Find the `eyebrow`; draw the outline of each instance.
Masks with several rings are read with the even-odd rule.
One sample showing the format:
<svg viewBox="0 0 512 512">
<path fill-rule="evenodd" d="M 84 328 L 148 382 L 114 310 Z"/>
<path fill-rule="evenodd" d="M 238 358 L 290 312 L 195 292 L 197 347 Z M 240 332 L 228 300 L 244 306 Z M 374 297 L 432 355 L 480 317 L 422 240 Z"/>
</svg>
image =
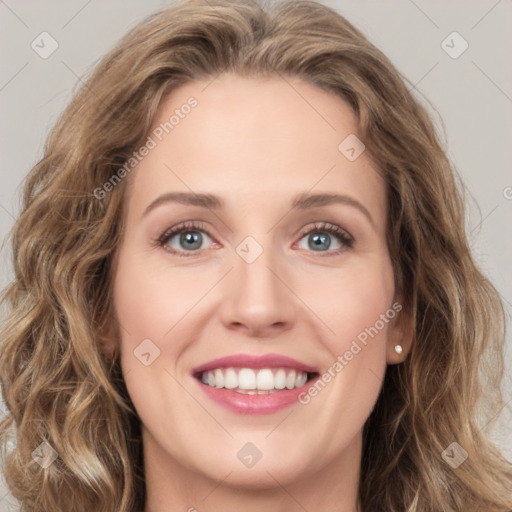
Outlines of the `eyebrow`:
<svg viewBox="0 0 512 512">
<path fill-rule="evenodd" d="M 375 228 L 375 222 L 367 208 L 361 203 L 354 198 L 346 195 L 328 193 L 310 194 L 305 192 L 299 194 L 292 199 L 291 206 L 292 209 L 296 208 L 302 210 L 334 204 L 341 204 L 351 206 L 359 210 Z M 171 192 L 161 195 L 149 204 L 143 213 L 143 218 L 151 211 L 161 205 L 174 202 L 187 205 L 196 206 L 213 210 L 219 210 L 224 208 L 225 202 L 219 197 L 212 194 L 204 193 Z"/>
</svg>

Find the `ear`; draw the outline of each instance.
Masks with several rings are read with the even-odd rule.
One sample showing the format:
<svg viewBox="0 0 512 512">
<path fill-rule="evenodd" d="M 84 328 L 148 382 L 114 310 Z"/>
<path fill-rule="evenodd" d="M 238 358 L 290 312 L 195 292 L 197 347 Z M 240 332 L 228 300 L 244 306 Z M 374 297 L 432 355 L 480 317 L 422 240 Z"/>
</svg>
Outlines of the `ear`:
<svg viewBox="0 0 512 512">
<path fill-rule="evenodd" d="M 412 314 L 403 307 L 403 302 L 398 300 L 393 303 L 392 309 L 396 312 L 395 317 L 391 320 L 388 329 L 387 352 L 387 364 L 400 364 L 406 359 L 411 350 L 414 332 Z M 396 344 L 402 346 L 402 351 L 400 354 L 396 352 L 395 348 Z"/>
</svg>

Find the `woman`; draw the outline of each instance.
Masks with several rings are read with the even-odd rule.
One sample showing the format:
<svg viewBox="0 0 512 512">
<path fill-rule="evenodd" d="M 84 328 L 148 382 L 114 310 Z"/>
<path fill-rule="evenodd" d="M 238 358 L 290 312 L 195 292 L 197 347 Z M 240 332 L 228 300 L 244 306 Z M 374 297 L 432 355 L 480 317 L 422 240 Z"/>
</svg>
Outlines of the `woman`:
<svg viewBox="0 0 512 512">
<path fill-rule="evenodd" d="M 186 1 L 157 13 L 130 33 L 101 62 L 72 101 L 49 138 L 43 159 L 32 170 L 25 185 L 24 209 L 12 232 L 15 276 L 3 299 L 11 308 L 2 334 L 0 364 L 4 399 L 10 411 L 0 430 L 4 446 L 16 425 L 17 445 L 5 459 L 5 476 L 11 490 L 28 511 L 88 511 L 157 512 L 168 510 L 458 511 L 512 511 L 512 468 L 476 424 L 475 414 L 484 406 L 489 420 L 501 409 L 503 311 L 497 292 L 474 264 L 465 235 L 463 202 L 451 168 L 424 108 L 413 98 L 391 62 L 342 17 L 321 4 L 300 1 L 284 3 L 266 12 L 251 2 L 214 0 L 208 2 Z"/>
</svg>

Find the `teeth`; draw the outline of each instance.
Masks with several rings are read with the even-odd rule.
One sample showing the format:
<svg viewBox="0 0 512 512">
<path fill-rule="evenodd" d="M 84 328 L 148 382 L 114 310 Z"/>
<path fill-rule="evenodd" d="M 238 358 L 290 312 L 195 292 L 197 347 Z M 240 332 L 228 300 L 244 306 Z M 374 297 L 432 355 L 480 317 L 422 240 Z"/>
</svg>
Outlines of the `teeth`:
<svg viewBox="0 0 512 512">
<path fill-rule="evenodd" d="M 297 375 L 296 380 L 295 387 L 301 387 L 306 383 L 307 379 L 307 374 L 306 374 L 303 372 L 299 372 Z"/>
<path fill-rule="evenodd" d="M 269 390 L 274 389 L 275 384 L 274 383 L 274 377 L 272 371 L 269 369 L 263 369 L 258 372 L 257 379 L 257 386 L 256 386 L 258 390 Z"/>
<path fill-rule="evenodd" d="M 220 369 L 216 369 L 215 372 L 215 386 L 219 388 L 225 387 L 224 386 L 224 377 L 222 372 Z"/>
<path fill-rule="evenodd" d="M 301 387 L 307 382 L 307 373 L 299 370 L 284 368 L 267 368 L 256 370 L 249 368 L 219 368 L 214 370 L 203 372 L 201 376 L 201 382 L 211 387 L 230 389 L 246 394 L 267 394 L 276 390 L 291 389 Z"/>
<path fill-rule="evenodd" d="M 284 369 L 279 369 L 276 373 L 274 377 L 274 384 L 276 389 L 284 389 L 286 386 L 286 373 Z"/>
<path fill-rule="evenodd" d="M 289 389 L 293 389 L 295 386 L 296 378 L 296 374 L 295 370 L 291 370 L 289 374 L 287 375 L 286 380 L 286 388 Z"/>
<path fill-rule="evenodd" d="M 238 388 L 245 390 L 251 390 L 256 389 L 256 375 L 253 369 L 245 368 L 239 371 L 238 378 Z"/>
<path fill-rule="evenodd" d="M 224 376 L 224 381 L 223 386 L 227 389 L 234 389 L 238 387 L 238 378 L 236 373 L 233 368 L 228 368 L 225 373 Z M 219 387 L 221 387 L 220 384 L 221 384 L 219 381 Z"/>
</svg>

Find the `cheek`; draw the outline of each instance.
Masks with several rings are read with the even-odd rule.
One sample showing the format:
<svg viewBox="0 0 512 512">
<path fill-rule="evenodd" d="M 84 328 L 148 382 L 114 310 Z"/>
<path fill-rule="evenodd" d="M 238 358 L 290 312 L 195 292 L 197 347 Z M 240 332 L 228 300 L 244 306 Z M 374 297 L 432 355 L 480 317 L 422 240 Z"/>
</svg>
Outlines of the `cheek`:
<svg viewBox="0 0 512 512">
<path fill-rule="evenodd" d="M 175 290 L 183 290 L 188 293 L 183 281 L 176 283 L 162 274 L 161 270 L 142 261 L 148 256 L 127 250 L 119 259 L 114 285 L 114 299 L 116 316 L 120 325 L 121 343 L 121 365 L 128 392 L 140 417 L 145 425 L 165 424 L 168 433 L 170 425 L 176 424 L 176 417 L 184 413 L 180 402 L 160 415 L 155 415 L 155 411 L 160 411 L 168 396 L 178 396 L 181 388 L 172 377 L 175 373 L 175 363 L 186 346 L 186 337 L 183 332 L 185 322 L 179 322 L 186 312 L 185 307 L 194 302 Z"/>
<path fill-rule="evenodd" d="M 194 282 L 194 270 L 182 269 L 178 272 L 174 272 L 167 267 L 161 268 L 153 264 L 148 264 L 149 259 L 147 254 L 139 254 L 135 251 L 130 253 L 129 249 L 120 257 L 115 280 L 114 293 L 115 310 L 119 321 L 124 329 L 124 334 L 131 333 L 132 338 L 148 337 L 157 340 L 163 340 L 166 335 L 186 312 L 186 307 L 197 301 L 198 290 L 189 284 Z"/>
<path fill-rule="evenodd" d="M 176 293 L 176 289 L 187 289 L 182 286 L 174 286 L 166 280 L 158 270 L 143 261 L 143 256 L 127 251 L 120 256 L 114 285 L 114 298 L 116 317 L 120 325 L 121 343 L 120 347 L 123 371 L 125 375 L 133 371 L 133 375 L 144 371 L 144 378 L 148 377 L 160 367 L 165 368 L 181 349 L 177 342 L 169 343 L 169 332 L 178 321 L 183 306 L 179 305 L 190 303 L 183 296 Z"/>
<path fill-rule="evenodd" d="M 394 279 L 390 259 L 384 256 L 375 259 L 371 264 L 350 267 L 346 272 L 342 270 L 328 276 L 319 276 L 314 280 L 315 286 L 309 287 L 308 298 L 308 303 L 328 327 L 331 335 L 324 338 L 330 343 L 330 352 L 339 354 L 341 350 L 346 350 L 353 340 L 358 339 L 364 343 L 366 330 L 376 326 L 379 339 L 385 337 L 389 323 L 381 320 L 381 315 L 385 315 L 392 307 L 394 296 Z M 378 338 L 372 329 L 373 337 L 367 336 L 368 340 Z"/>
</svg>

